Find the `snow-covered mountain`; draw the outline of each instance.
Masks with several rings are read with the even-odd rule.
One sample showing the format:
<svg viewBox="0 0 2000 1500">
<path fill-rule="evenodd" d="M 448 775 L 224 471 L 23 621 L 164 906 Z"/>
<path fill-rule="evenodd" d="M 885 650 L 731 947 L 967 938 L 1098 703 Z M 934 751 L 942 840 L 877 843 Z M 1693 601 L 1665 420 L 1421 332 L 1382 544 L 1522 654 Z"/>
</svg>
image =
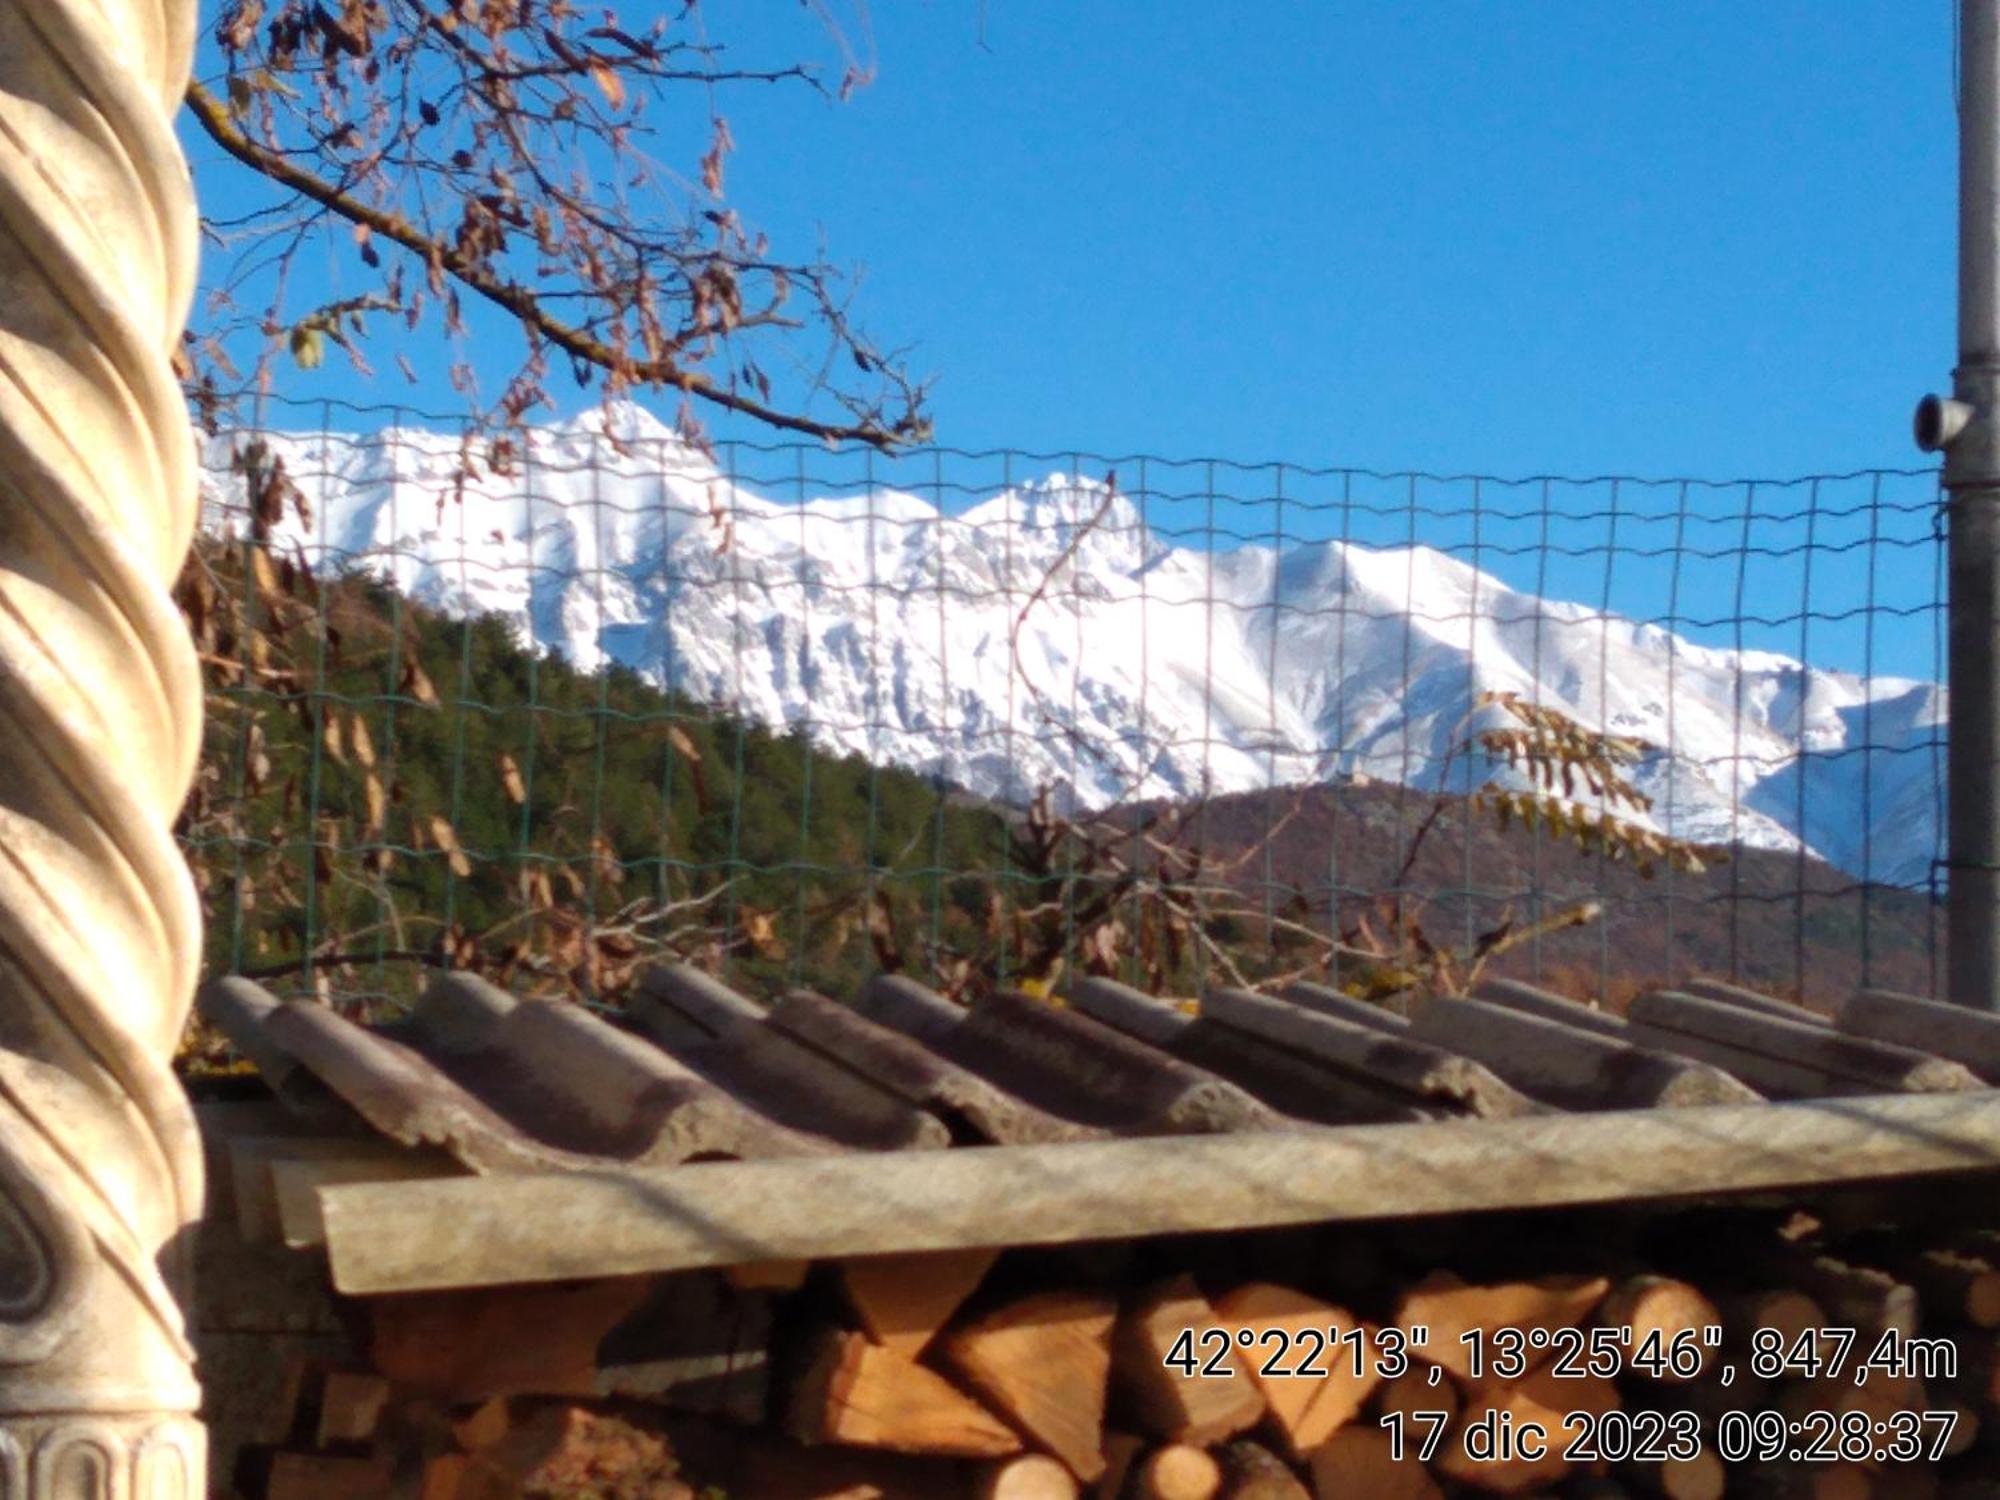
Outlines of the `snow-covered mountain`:
<svg viewBox="0 0 2000 1500">
<path fill-rule="evenodd" d="M 1534 598 L 1439 551 L 1325 542 L 1207 549 L 1169 546 L 1100 481 L 1053 473 L 944 516 L 927 500 L 892 490 L 792 503 L 733 484 L 644 413 L 631 408 L 540 432 L 509 474 L 486 473 L 459 486 L 459 439 L 407 427 L 366 436 L 282 435 L 269 438 L 313 504 L 312 526 L 284 528 L 322 566 L 363 568 L 443 611 L 493 611 L 586 670 L 610 661 L 773 724 L 805 724 L 821 744 L 936 772 L 979 793 L 1021 800 L 1044 784 L 1088 804 L 1357 774 L 1429 787 L 1489 773 L 1446 758 L 1478 693 L 1507 689 L 1656 746 L 1638 775 L 1660 827 L 1694 839 L 1810 852 L 1875 879 L 1921 884 L 1937 846 L 1945 691 L 1934 683 L 1819 670 L 1773 653 L 1715 650 L 1585 606 Z M 224 438 L 209 444 L 207 525 L 218 532 L 240 523 L 243 503 Z"/>
</svg>

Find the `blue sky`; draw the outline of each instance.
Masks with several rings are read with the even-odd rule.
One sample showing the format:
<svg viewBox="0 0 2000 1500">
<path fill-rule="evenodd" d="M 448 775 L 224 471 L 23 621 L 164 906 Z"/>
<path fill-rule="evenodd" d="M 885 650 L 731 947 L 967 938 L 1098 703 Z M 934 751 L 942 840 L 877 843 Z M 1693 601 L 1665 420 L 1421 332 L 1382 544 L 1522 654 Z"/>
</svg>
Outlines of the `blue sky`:
<svg viewBox="0 0 2000 1500">
<path fill-rule="evenodd" d="M 816 245 L 865 270 L 856 308 L 867 328 L 934 376 L 938 438 L 957 447 L 1207 456 L 1451 473 L 1772 477 L 1921 465 L 1906 436 L 1915 396 L 1947 382 L 1952 359 L 1954 146 L 1950 0 L 1615 5 L 1564 0 L 1120 5 L 1062 0 L 877 0 L 867 29 L 879 76 L 844 105 L 777 91 L 729 96 L 731 196 L 781 249 Z M 752 51 L 816 41 L 796 5 L 709 0 L 710 29 Z M 1642 564 L 1604 586 L 1602 558 L 1561 561 L 1552 591 L 1661 614 L 1660 587 Z M 1881 619 L 1876 666 L 1934 675 L 1933 622 L 1911 613 Z M 1916 546 L 1879 553 L 1874 593 L 1915 611 L 1933 592 L 1930 555 Z M 330 372 L 302 391 L 449 407 L 449 392 Z M 1690 582 L 1719 612 L 1738 598 L 1797 596 L 1803 580 L 1731 576 Z M 1853 622 L 1816 625 L 1816 658 L 1859 667 L 1867 642 Z M 1815 600 L 1864 584 L 1859 548 L 1828 556 L 1814 577 Z M 1797 651 L 1798 623 L 1753 628 L 1754 643 Z M 1715 497 L 1720 537 L 1745 504 L 1726 490 Z M 1898 500 L 1923 505 L 1922 480 L 1893 482 Z M 1532 586 L 1533 557 L 1498 570 Z M 211 201 L 233 201 L 219 172 Z"/>
<path fill-rule="evenodd" d="M 960 445 L 1068 446 L 1515 474 L 1626 472 L 1765 476 L 1908 463 L 1907 410 L 1952 364 L 1953 123 L 1949 0 L 1675 4 L 1507 3 L 1076 4 L 1076 0 L 904 0 L 872 8 L 879 81 L 847 105 L 737 103 L 734 190 L 786 244 L 822 228 L 835 254 L 868 267 L 862 306 L 883 336 L 919 340 L 918 367 L 936 371 L 939 435 Z"/>
</svg>

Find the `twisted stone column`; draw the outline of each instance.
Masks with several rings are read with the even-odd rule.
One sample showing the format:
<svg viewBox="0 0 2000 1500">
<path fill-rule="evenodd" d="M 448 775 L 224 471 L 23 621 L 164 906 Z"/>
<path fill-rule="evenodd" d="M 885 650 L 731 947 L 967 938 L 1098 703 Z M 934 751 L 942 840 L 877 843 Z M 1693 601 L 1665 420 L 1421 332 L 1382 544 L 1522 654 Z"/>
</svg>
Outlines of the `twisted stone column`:
<svg viewBox="0 0 2000 1500">
<path fill-rule="evenodd" d="M 193 1500 L 205 1492 L 197 1391 L 177 1297 L 202 1190 L 192 1116 L 168 1064 L 196 979 L 201 923 L 190 879 L 169 832 L 196 763 L 202 703 L 195 656 L 168 592 L 190 544 L 196 505 L 192 433 L 170 362 L 190 301 L 196 243 L 192 190 L 171 126 L 191 66 L 195 0 L 0 0 L 0 1496 L 7 1500 Z"/>
</svg>

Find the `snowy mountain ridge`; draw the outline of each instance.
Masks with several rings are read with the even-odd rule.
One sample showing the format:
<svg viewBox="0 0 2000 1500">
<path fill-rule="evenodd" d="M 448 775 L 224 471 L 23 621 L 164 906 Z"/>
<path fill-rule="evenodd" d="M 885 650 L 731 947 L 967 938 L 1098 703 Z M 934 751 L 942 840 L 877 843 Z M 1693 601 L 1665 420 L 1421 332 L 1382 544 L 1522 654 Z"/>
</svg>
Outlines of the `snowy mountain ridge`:
<svg viewBox="0 0 2000 1500">
<path fill-rule="evenodd" d="M 1654 798 L 1653 823 L 1682 838 L 1809 852 L 1853 873 L 1912 886 L 1927 880 L 1938 837 L 1944 689 L 1936 683 L 1820 670 L 1774 653 L 1723 651 L 1581 605 L 1535 598 L 1440 551 L 1333 541 L 1207 549 L 1172 545 L 1146 530 L 1134 505 L 1099 481 L 1052 473 L 946 515 L 925 498 L 890 490 L 796 503 L 752 493 L 635 408 L 537 432 L 513 472 L 460 479 L 458 437 L 408 427 L 360 437 L 265 434 L 313 506 L 310 529 L 288 516 L 279 537 L 325 568 L 362 568 L 432 608 L 497 613 L 586 671 L 615 660 L 658 682 L 775 725 L 804 724 L 823 746 L 935 772 L 980 794 L 1022 800 L 1044 785 L 1084 803 L 1231 792 L 1343 775 L 1461 789 L 1494 771 L 1449 758 L 1479 694 L 1508 690 L 1652 746 L 1635 779 Z M 226 435 L 208 442 L 204 525 L 217 534 L 241 524 L 242 490 Z"/>
</svg>

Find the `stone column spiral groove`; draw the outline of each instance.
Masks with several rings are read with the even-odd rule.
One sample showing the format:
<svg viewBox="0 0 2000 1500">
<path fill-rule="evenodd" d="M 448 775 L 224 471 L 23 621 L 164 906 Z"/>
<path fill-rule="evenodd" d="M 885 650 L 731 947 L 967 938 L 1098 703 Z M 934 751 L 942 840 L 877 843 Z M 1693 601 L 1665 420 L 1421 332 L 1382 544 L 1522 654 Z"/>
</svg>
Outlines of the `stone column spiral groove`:
<svg viewBox="0 0 2000 1500">
<path fill-rule="evenodd" d="M 204 1492 L 199 1402 L 179 1301 L 201 1194 L 199 1142 L 169 1061 L 192 995 L 200 953 L 199 905 L 170 831 L 198 757 L 202 701 L 197 659 L 169 592 L 191 542 L 197 507 L 193 434 L 171 362 L 192 297 L 196 244 L 194 198 L 172 125 L 191 68 L 196 0 L 0 0 L 0 1500 L 193 1500 Z"/>
</svg>

